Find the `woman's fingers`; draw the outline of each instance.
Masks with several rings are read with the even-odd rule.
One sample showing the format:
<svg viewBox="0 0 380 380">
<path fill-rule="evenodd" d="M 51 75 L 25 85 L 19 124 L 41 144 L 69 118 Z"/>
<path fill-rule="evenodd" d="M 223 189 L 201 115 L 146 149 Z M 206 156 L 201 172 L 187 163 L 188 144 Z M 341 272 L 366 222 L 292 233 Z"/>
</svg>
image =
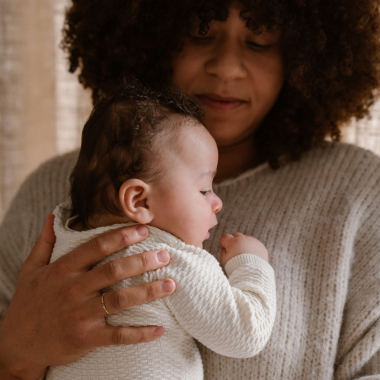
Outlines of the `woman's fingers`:
<svg viewBox="0 0 380 380">
<path fill-rule="evenodd" d="M 126 227 L 112 230 L 99 235 L 87 242 L 81 245 L 55 262 L 70 271 L 87 270 L 94 265 L 110 254 L 115 252 L 129 245 L 140 242 L 146 238 L 148 234 L 148 227 L 141 225 Z"/>
<path fill-rule="evenodd" d="M 26 259 L 21 269 L 20 273 L 25 274 L 32 272 L 37 269 L 45 266 L 49 263 L 51 255 L 55 242 L 55 236 L 53 227 L 54 223 L 54 214 L 48 214 L 42 231 L 37 240 L 31 252 Z"/>
<path fill-rule="evenodd" d="M 176 284 L 172 279 L 165 279 L 130 288 L 126 288 L 104 294 L 103 299 L 104 305 L 109 314 L 138 305 L 160 298 L 170 295 L 175 290 Z M 106 312 L 103 308 L 101 295 L 93 299 L 92 300 L 92 315 L 104 316 L 108 314 Z"/>
<path fill-rule="evenodd" d="M 98 291 L 114 284 L 124 279 L 136 276 L 146 272 L 160 268 L 167 265 L 170 261 L 170 257 L 169 253 L 163 250 L 156 250 L 142 253 L 110 261 L 107 263 L 93 269 L 86 274 L 83 279 L 83 286 L 92 291 Z"/>
<path fill-rule="evenodd" d="M 99 329 L 93 337 L 92 345 L 95 349 L 95 347 L 112 345 L 127 344 L 136 344 L 150 341 L 155 340 L 159 338 L 163 335 L 164 331 L 163 327 L 155 326 L 133 327 L 118 327 L 107 325 L 103 327 L 105 328 Z"/>
<path fill-rule="evenodd" d="M 41 236 L 24 264 L 19 277 L 15 294 L 0 326 L 0 355 L 3 359 L 0 368 L 6 359 L 8 369 L 19 368 L 26 373 L 25 378 L 40 378 L 49 364 L 61 365 L 70 362 L 96 346 L 122 343 L 126 344 L 157 339 L 162 335 L 163 329 L 159 327 L 121 328 L 106 325 L 104 318 L 106 314 L 102 306 L 99 290 L 122 279 L 167 265 L 171 258 L 166 251 L 146 252 L 138 255 L 119 259 L 113 264 L 109 264 L 90 270 L 88 269 L 108 255 L 123 248 L 128 245 L 141 241 L 147 236 L 148 232 L 145 226 L 123 228 L 107 232 L 84 244 L 65 256 L 48 265 L 55 240 L 53 229 L 53 216 L 49 215 Z M 113 292 L 104 296 L 104 302 L 108 312 L 113 312 L 171 294 L 174 290 L 176 284 L 171 280 L 164 280 L 129 289 Z"/>
</svg>

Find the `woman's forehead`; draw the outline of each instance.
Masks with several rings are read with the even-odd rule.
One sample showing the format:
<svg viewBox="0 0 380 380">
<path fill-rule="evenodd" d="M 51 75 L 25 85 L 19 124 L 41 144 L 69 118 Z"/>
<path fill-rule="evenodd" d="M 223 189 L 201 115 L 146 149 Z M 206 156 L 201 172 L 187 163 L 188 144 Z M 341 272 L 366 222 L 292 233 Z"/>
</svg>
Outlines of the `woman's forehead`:
<svg viewBox="0 0 380 380">
<path fill-rule="evenodd" d="M 221 23 L 226 22 L 232 11 L 238 10 L 240 19 L 246 24 L 247 28 L 251 30 L 255 33 L 259 33 L 276 31 L 280 29 L 279 25 L 282 23 L 282 18 L 278 6 L 277 1 L 272 1 L 270 4 L 266 1 L 229 1 L 225 2 L 213 1 L 207 2 L 207 7 L 197 8 L 192 14 L 191 22 L 193 28 L 198 28 L 199 34 L 206 34 L 211 24 Z"/>
</svg>

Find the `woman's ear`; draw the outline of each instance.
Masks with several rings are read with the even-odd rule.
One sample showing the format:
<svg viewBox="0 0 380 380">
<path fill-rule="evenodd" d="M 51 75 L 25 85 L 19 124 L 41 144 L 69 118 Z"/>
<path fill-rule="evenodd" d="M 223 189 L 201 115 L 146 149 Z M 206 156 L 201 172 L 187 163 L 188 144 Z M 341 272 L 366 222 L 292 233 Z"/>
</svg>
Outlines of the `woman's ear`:
<svg viewBox="0 0 380 380">
<path fill-rule="evenodd" d="M 145 182 L 141 180 L 137 179 L 129 179 L 122 184 L 119 191 L 119 198 L 124 214 L 129 218 L 138 223 L 144 224 L 148 224 L 152 221 L 154 216 L 152 210 L 149 206 L 151 187 Z"/>
</svg>

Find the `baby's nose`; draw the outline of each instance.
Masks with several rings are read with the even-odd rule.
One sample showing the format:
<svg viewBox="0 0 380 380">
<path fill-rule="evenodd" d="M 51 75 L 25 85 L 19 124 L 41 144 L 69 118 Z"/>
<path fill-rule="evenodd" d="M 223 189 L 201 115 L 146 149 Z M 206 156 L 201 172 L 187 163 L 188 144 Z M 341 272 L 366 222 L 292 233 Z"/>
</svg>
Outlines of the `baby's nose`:
<svg viewBox="0 0 380 380">
<path fill-rule="evenodd" d="M 214 194 L 215 195 L 215 199 L 213 203 L 213 212 L 216 213 L 217 213 L 222 209 L 223 205 L 222 201 L 221 200 L 218 196 Z"/>
</svg>

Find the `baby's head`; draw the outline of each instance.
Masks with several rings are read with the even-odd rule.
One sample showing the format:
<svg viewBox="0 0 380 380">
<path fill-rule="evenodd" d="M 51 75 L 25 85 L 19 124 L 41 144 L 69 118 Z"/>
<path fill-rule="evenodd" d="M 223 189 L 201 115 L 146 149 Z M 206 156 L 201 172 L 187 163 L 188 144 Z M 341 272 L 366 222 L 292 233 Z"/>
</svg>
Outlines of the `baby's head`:
<svg viewBox="0 0 380 380">
<path fill-rule="evenodd" d="M 208 238 L 208 230 L 217 224 L 215 215 L 222 207 L 221 201 L 212 191 L 212 182 L 217 168 L 218 152 L 215 141 L 201 122 L 202 111 L 194 101 L 181 93 L 167 89 L 156 91 L 147 88 L 138 83 L 117 88 L 95 106 L 83 129 L 82 144 L 78 160 L 71 176 L 71 184 L 72 216 L 79 216 L 76 220 L 84 229 L 132 221 L 157 227 L 173 234 L 188 244 L 201 247 L 204 240 Z"/>
</svg>

